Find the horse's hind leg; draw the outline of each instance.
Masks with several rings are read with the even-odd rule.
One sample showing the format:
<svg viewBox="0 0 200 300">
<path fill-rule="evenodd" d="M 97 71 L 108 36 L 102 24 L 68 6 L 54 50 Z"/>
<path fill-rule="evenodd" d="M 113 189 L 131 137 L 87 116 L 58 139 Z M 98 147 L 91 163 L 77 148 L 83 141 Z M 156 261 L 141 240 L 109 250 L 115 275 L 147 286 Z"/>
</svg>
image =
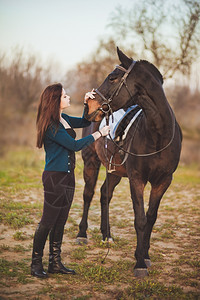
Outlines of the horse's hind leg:
<svg viewBox="0 0 200 300">
<path fill-rule="evenodd" d="M 144 256 L 147 267 L 151 266 L 150 256 L 149 258 L 150 239 L 152 230 L 157 218 L 157 214 L 160 202 L 162 198 L 162 197 L 169 186 L 171 182 L 172 178 L 171 174 L 170 176 L 167 177 L 165 181 L 158 185 L 152 185 L 149 202 L 149 207 L 146 214 L 147 221 L 144 232 L 144 252 L 145 250 Z"/>
<path fill-rule="evenodd" d="M 92 201 L 98 176 L 99 170 L 101 163 L 96 154 L 88 151 L 83 152 L 84 167 L 83 176 L 84 174 L 85 185 L 83 195 L 84 204 L 83 207 L 83 213 L 81 221 L 79 225 L 79 231 L 77 237 L 77 243 L 87 243 L 87 233 L 86 233 L 88 226 L 88 213 L 91 201 Z"/>
<path fill-rule="evenodd" d="M 109 204 L 113 194 L 114 189 L 121 179 L 122 178 L 118 176 L 111 173 L 108 173 L 107 178 L 104 182 L 101 188 L 101 200 L 100 198 L 101 206 L 101 229 L 103 241 L 105 241 L 107 237 L 107 239 L 111 238 L 110 230 L 109 217 Z M 108 182 L 105 181 L 108 180 Z"/>
</svg>

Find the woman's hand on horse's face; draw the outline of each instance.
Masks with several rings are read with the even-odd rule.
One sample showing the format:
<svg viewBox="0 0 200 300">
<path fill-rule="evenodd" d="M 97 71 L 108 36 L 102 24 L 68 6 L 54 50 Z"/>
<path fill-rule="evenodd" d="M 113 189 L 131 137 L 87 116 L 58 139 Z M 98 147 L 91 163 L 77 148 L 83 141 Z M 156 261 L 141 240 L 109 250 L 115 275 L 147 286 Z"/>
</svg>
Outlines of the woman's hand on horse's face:
<svg viewBox="0 0 200 300">
<path fill-rule="evenodd" d="M 84 103 L 87 103 L 85 102 L 89 99 L 94 99 L 95 97 L 96 91 L 95 93 L 94 88 L 91 92 L 87 92 L 85 95 L 84 99 Z"/>
</svg>

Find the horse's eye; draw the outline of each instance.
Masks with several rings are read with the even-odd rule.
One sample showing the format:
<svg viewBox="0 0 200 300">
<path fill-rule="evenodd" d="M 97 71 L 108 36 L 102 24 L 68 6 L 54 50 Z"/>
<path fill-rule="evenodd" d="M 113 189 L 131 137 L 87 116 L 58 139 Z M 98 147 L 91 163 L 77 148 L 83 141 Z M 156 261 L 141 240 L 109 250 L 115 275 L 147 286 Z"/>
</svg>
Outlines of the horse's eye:
<svg viewBox="0 0 200 300">
<path fill-rule="evenodd" d="M 117 81 L 117 76 L 110 75 L 109 77 L 109 81 L 112 82 L 113 82 Z"/>
</svg>

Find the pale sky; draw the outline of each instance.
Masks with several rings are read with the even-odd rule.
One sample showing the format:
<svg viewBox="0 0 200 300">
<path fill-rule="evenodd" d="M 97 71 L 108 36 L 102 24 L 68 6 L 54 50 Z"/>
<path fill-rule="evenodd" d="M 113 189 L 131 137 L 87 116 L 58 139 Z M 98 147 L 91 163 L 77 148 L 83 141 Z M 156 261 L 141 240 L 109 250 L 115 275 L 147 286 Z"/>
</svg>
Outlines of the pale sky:
<svg viewBox="0 0 200 300">
<path fill-rule="evenodd" d="M 69 68 L 83 59 L 88 57 L 90 53 L 96 49 L 99 39 L 110 35 L 111 29 L 107 27 L 111 14 L 115 11 L 116 7 L 120 5 L 125 8 L 133 7 L 134 0 L 43 0 L 0 0 L 0 52 L 6 52 L 10 54 L 12 50 L 15 46 L 23 47 L 27 51 L 31 51 L 40 55 L 43 61 L 48 59 L 58 61 L 65 68 Z"/>
</svg>

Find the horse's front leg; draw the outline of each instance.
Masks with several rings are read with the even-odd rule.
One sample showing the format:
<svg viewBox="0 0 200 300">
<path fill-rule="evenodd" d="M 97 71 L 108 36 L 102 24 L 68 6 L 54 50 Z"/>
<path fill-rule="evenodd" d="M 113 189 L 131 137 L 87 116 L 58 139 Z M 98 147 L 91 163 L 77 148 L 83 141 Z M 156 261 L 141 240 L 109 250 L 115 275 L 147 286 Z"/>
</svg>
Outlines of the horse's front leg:
<svg viewBox="0 0 200 300">
<path fill-rule="evenodd" d="M 172 175 L 169 175 L 162 183 L 152 184 L 152 187 L 149 200 L 149 207 L 146 214 L 147 220 L 147 221 L 144 234 L 144 249 L 145 253 L 144 254 L 145 258 L 145 262 L 148 268 L 149 267 L 151 266 L 150 256 L 149 258 L 150 239 L 153 227 L 155 223 L 157 218 L 157 214 L 160 202 L 165 192 L 171 183 L 172 177 Z"/>
<path fill-rule="evenodd" d="M 79 231 L 77 236 L 77 240 L 76 240 L 78 244 L 84 243 L 87 244 L 87 233 L 86 233 L 88 226 L 88 215 L 89 209 L 94 193 L 100 167 L 101 163 L 96 154 L 92 153 L 91 152 L 89 156 L 88 153 L 89 152 L 85 153 L 84 153 L 83 157 L 84 161 L 84 170 L 83 172 L 85 184 L 83 195 L 84 204 L 83 205 L 83 213 L 81 221 L 79 225 Z"/>
<path fill-rule="evenodd" d="M 143 245 L 144 239 L 144 232 L 147 221 L 144 208 L 143 191 L 144 193 L 144 183 L 140 180 L 138 180 L 134 178 L 135 179 L 129 179 L 130 185 L 131 194 L 135 216 L 135 221 L 134 223 L 137 236 L 137 244 L 135 253 L 136 263 L 135 267 L 134 268 L 134 275 L 137 277 L 143 277 L 148 275 L 147 267 L 144 260 L 144 249 Z"/>
<path fill-rule="evenodd" d="M 100 200 L 101 204 L 101 229 L 103 241 L 105 241 L 107 237 L 107 239 L 111 238 L 110 230 L 109 217 L 109 204 L 113 194 L 114 189 L 121 179 L 122 178 L 118 176 L 111 173 L 108 173 L 106 178 L 101 188 L 101 196 Z M 108 179 L 108 183 L 107 181 Z"/>
</svg>

